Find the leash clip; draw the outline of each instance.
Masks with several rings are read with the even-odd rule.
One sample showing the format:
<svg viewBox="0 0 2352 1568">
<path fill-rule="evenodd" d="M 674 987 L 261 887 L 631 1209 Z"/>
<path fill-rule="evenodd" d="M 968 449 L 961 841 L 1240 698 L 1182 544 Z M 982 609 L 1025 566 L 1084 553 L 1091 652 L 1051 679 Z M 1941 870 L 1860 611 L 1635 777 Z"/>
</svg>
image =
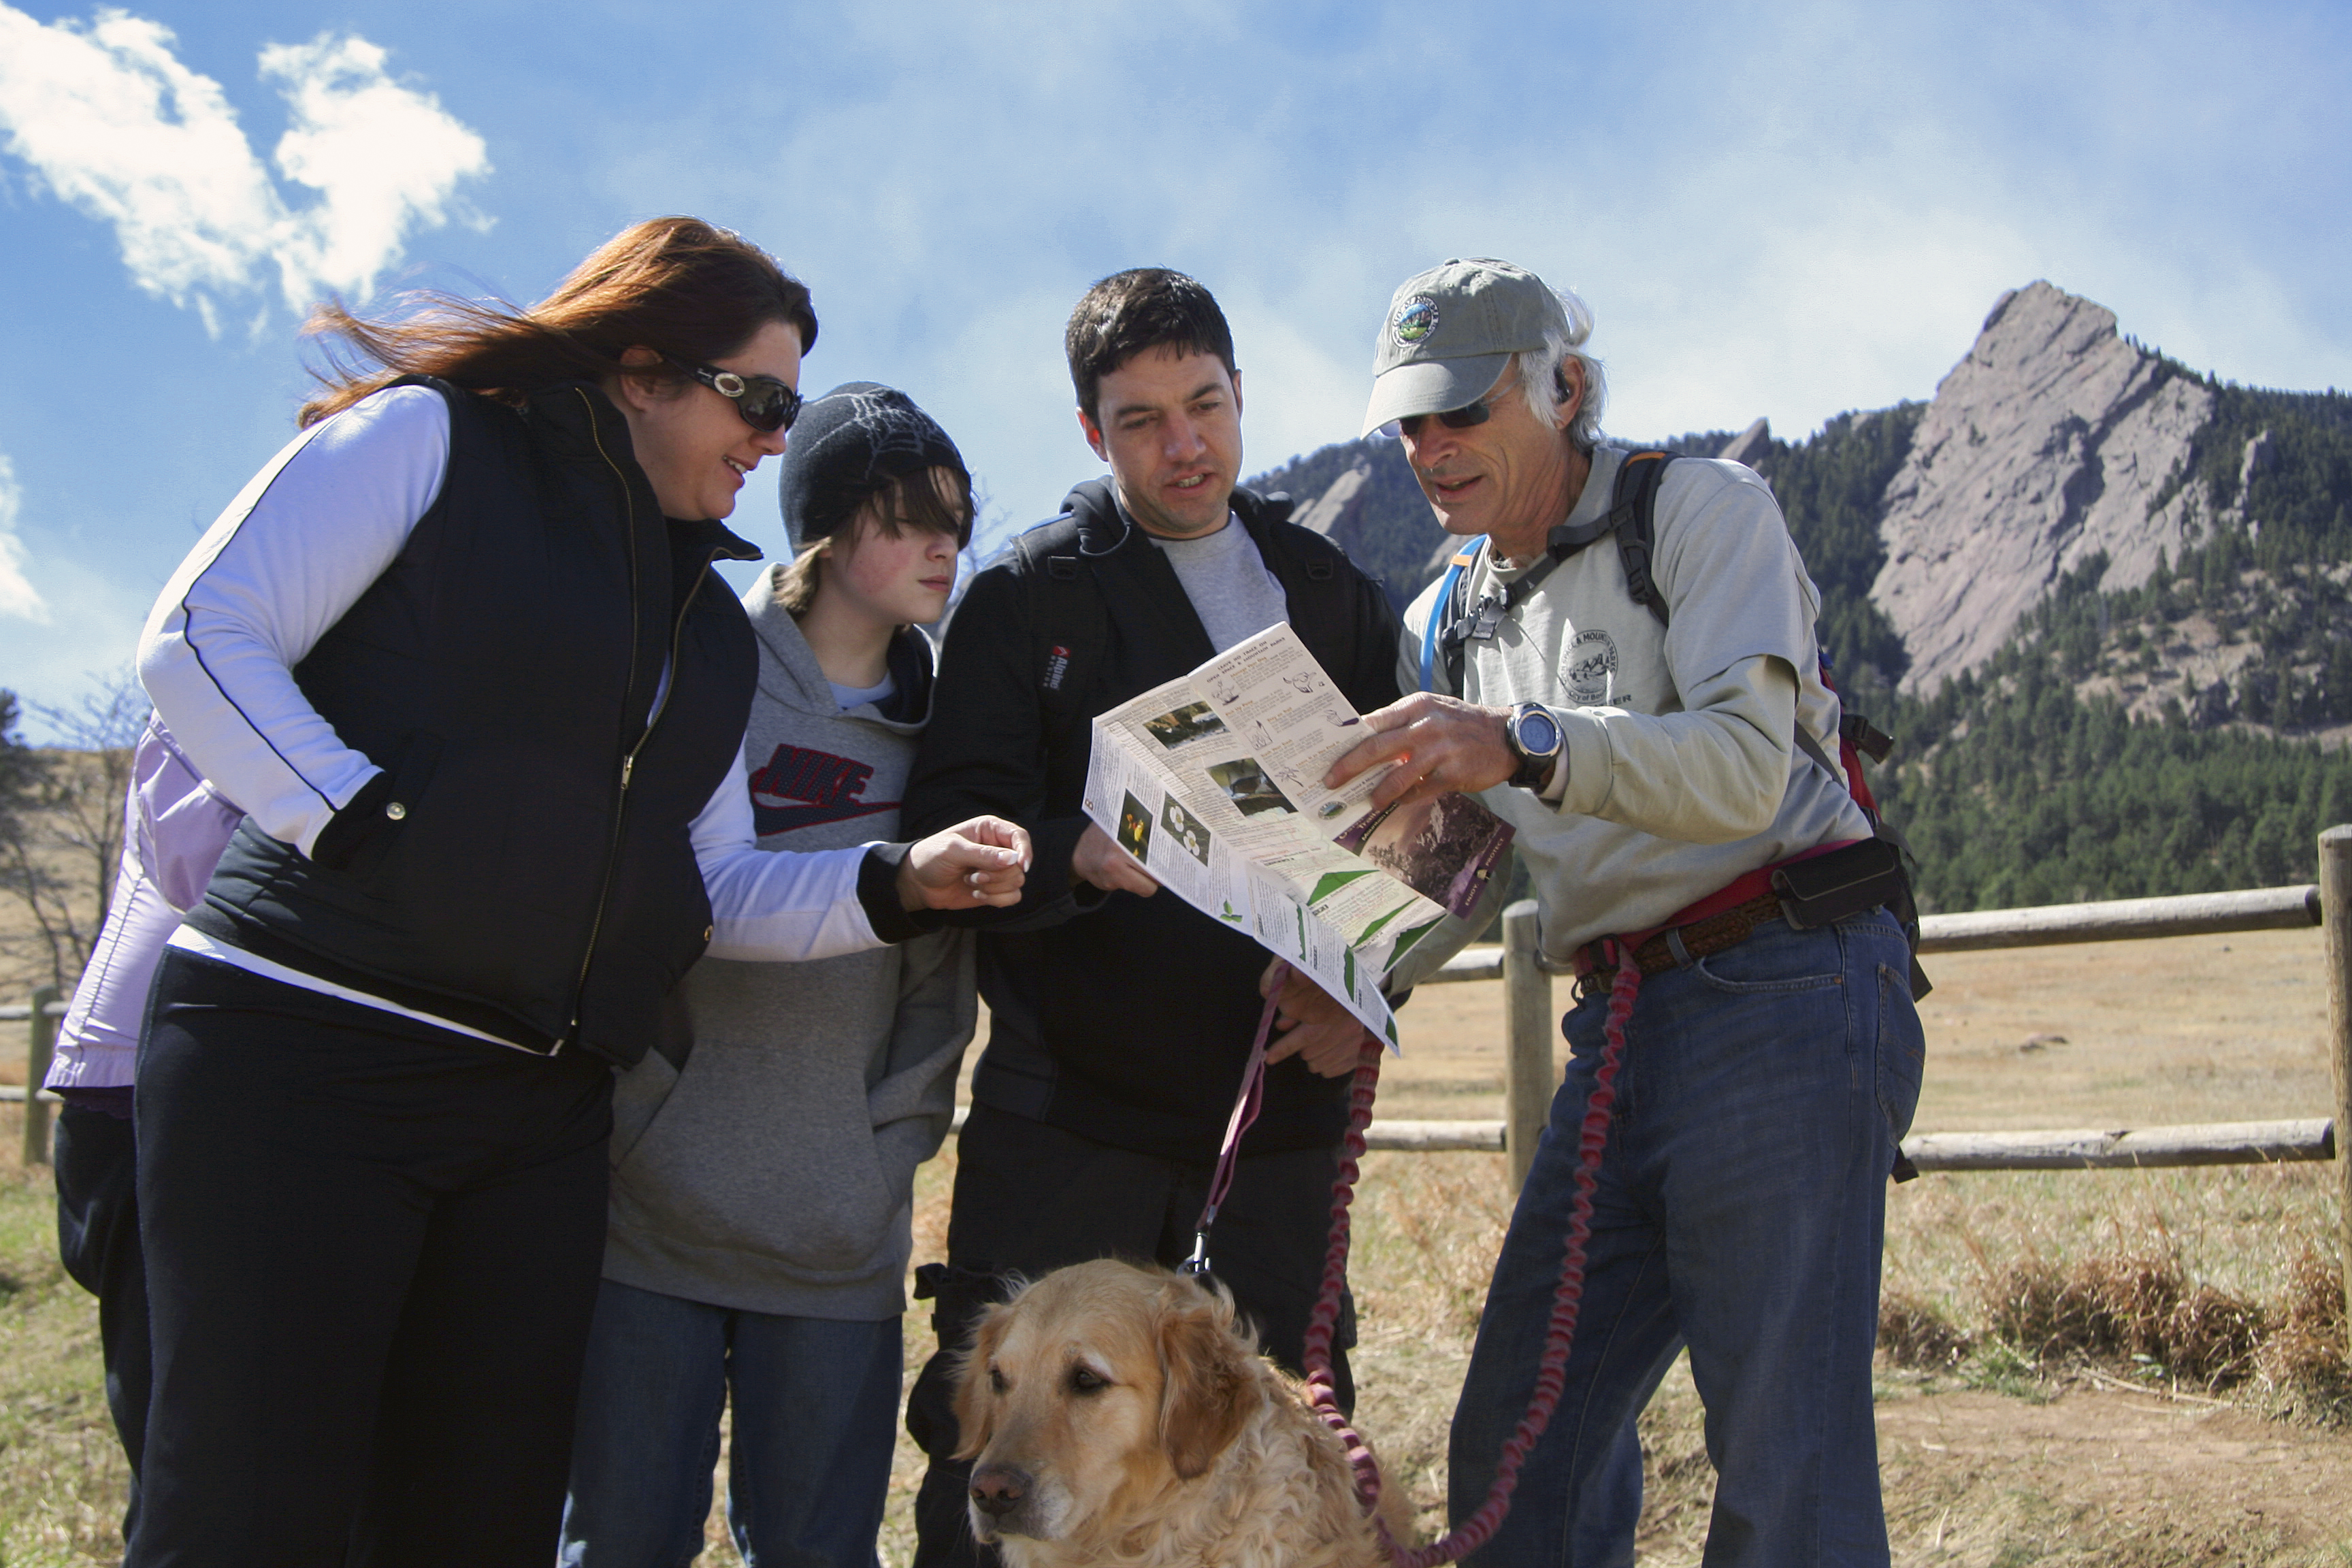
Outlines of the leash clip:
<svg viewBox="0 0 2352 1568">
<path fill-rule="evenodd" d="M 1207 1251 L 1209 1233 L 1205 1220 L 1202 1227 L 1196 1231 L 1195 1244 L 1191 1256 L 1179 1265 L 1177 1272 L 1183 1276 L 1196 1278 L 1206 1276 L 1212 1271 Z"/>
</svg>

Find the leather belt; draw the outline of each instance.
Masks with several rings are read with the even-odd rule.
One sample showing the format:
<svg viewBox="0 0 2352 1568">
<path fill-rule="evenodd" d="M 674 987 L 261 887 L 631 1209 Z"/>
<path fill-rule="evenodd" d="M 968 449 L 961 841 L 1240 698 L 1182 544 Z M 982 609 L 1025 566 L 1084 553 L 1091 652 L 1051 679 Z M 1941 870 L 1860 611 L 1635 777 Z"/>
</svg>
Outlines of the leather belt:
<svg viewBox="0 0 2352 1568">
<path fill-rule="evenodd" d="M 1760 924 L 1784 919 L 1780 898 L 1769 891 L 1735 907 L 1654 934 L 1634 949 L 1635 963 L 1645 978 L 1731 947 L 1748 939 Z M 1614 970 L 1615 963 L 1599 951 L 1606 937 L 1578 948 L 1573 960 L 1580 979 L 1587 974 L 1604 978 Z"/>
</svg>

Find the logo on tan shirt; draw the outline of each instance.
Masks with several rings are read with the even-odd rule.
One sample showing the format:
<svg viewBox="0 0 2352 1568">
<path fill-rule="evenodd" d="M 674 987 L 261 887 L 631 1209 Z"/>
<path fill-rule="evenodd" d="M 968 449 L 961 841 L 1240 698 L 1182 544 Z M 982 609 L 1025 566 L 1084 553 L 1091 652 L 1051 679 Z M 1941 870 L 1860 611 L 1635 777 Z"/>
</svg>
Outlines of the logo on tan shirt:
<svg viewBox="0 0 2352 1568">
<path fill-rule="evenodd" d="M 1581 706 L 1608 705 L 1613 693 L 1613 677 L 1619 667 L 1619 653 L 1609 633 L 1596 629 L 1576 633 L 1562 658 L 1561 678 L 1573 701 Z"/>
</svg>

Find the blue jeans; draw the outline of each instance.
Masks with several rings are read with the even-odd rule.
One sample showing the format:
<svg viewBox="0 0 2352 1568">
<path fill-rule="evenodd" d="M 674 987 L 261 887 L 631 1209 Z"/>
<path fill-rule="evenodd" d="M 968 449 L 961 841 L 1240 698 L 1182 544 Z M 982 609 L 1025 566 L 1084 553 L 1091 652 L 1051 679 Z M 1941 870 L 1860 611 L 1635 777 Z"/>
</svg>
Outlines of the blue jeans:
<svg viewBox="0 0 2352 1568">
<path fill-rule="evenodd" d="M 733 1392 L 727 1514 L 736 1548 L 750 1568 L 873 1568 L 892 1459 L 902 1363 L 900 1321 L 842 1321 L 736 1310 L 635 1289 L 607 1279 L 601 1284 L 583 1377 L 560 1563 L 592 1568 L 687 1568 L 702 1551 L 723 1407 Z"/>
<path fill-rule="evenodd" d="M 1687 1344 L 1717 1480 L 1706 1564 L 1886 1564 L 1871 1386 L 1886 1177 L 1918 1095 L 1924 1038 L 1908 990 L 1906 943 L 1891 918 L 1876 911 L 1821 931 L 1799 931 L 1775 921 L 1736 947 L 1645 980 L 1629 1026 L 1612 1127 L 1601 1169 L 1580 1316 L 1560 1404 L 1522 1469 L 1508 1521 L 1471 1563 L 1485 1568 L 1631 1563 L 1640 1488 L 1624 1484 L 1629 1429 L 1676 1354 Z M 1499 1258 L 1450 1439 L 1451 1512 L 1459 1522 L 1484 1501 L 1504 1441 L 1526 1410 L 1549 1321 L 1575 1187 L 1580 1128 L 1603 1048 L 1604 993 L 1581 1003 L 1564 1020 L 1571 1058 Z"/>
</svg>

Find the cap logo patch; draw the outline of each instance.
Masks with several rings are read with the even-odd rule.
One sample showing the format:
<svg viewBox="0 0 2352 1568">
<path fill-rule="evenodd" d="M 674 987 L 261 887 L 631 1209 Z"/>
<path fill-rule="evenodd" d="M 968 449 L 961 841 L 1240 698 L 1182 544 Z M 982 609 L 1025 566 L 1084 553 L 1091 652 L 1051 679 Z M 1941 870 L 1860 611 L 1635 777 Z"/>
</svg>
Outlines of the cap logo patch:
<svg viewBox="0 0 2352 1568">
<path fill-rule="evenodd" d="M 1420 343 L 1429 337 L 1438 325 L 1441 315 L 1436 301 L 1427 295 L 1414 296 L 1397 310 L 1392 321 L 1392 331 L 1399 343 L 1409 348 Z"/>
</svg>

